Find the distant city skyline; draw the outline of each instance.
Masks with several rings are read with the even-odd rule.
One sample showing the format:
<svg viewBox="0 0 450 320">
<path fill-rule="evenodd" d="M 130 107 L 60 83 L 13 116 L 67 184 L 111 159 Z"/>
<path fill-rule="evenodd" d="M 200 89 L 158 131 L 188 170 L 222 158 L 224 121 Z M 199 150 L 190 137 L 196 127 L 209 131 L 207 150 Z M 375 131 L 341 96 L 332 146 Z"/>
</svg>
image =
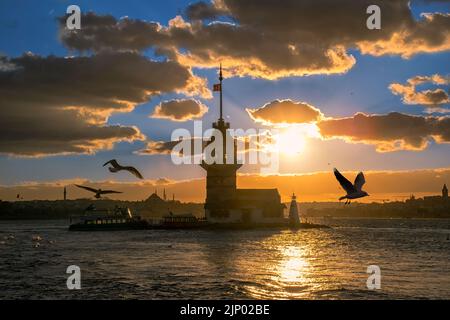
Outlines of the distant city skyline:
<svg viewBox="0 0 450 320">
<path fill-rule="evenodd" d="M 173 194 L 176 200 L 184 202 L 203 202 L 205 198 L 205 189 L 206 183 L 204 178 L 181 180 L 161 180 L 138 182 L 103 181 L 97 182 L 79 178 L 75 180 L 67 180 L 45 183 L 39 183 L 29 182 L 23 185 L 5 187 L 0 185 L 0 199 L 4 201 L 16 201 L 17 194 L 21 195 L 25 201 L 34 199 L 43 200 L 63 200 L 64 185 L 67 187 L 67 199 L 82 199 L 91 198 L 91 194 L 78 189 L 74 184 L 84 184 L 98 188 L 119 190 L 124 193 L 108 196 L 108 198 L 117 200 L 142 201 L 156 191 L 162 197 L 164 189 L 171 200 Z M 365 172 L 366 179 L 370 181 L 367 185 L 367 190 L 371 196 L 360 200 L 362 202 L 405 201 L 412 195 L 418 197 L 440 195 L 443 185 L 450 180 L 450 169 L 429 170 L 380 172 L 372 171 Z M 329 172 L 318 172 L 313 174 L 295 175 L 263 176 L 257 175 L 237 175 L 237 188 L 277 188 L 283 202 L 289 202 L 293 192 L 297 195 L 297 202 L 337 202 L 342 192 L 340 187 Z M 358 172 L 345 172 L 352 180 Z"/>
</svg>

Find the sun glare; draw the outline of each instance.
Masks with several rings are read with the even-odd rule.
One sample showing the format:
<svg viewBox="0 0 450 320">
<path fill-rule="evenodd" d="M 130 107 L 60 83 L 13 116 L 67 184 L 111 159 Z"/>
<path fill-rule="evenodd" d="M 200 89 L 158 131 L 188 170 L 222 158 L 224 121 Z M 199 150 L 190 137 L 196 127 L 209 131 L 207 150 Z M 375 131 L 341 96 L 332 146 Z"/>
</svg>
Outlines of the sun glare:
<svg viewBox="0 0 450 320">
<path fill-rule="evenodd" d="M 306 146 L 307 142 L 307 138 L 314 136 L 316 131 L 314 127 L 306 125 L 296 125 L 280 129 L 278 136 L 276 141 L 278 150 L 281 154 L 288 156 L 294 156 L 302 153 Z"/>
</svg>

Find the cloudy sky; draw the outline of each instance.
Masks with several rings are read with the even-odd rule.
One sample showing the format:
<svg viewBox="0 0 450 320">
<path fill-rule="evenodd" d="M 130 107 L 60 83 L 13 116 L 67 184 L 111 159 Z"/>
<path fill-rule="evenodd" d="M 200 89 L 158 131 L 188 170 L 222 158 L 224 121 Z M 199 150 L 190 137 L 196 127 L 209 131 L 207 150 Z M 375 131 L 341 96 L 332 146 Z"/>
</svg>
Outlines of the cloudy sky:
<svg viewBox="0 0 450 320">
<path fill-rule="evenodd" d="M 368 180 L 367 189 L 382 197 L 393 197 L 411 193 L 436 193 L 449 178 L 450 160 L 450 101 L 449 97 L 450 65 L 450 1 L 404 0 L 376 1 L 298 1 L 217 0 L 210 2 L 174 1 L 65 1 L 61 0 L 23 1 L 3 0 L 0 6 L 0 199 L 13 199 L 18 191 L 28 198 L 59 198 L 61 186 L 75 182 L 128 189 L 119 199 L 142 199 L 157 186 L 176 192 L 179 199 L 199 201 L 204 197 L 204 172 L 197 166 L 175 166 L 167 153 L 172 131 L 178 127 L 193 131 L 193 120 L 201 120 L 205 129 L 218 117 L 218 99 L 211 86 L 217 82 L 217 66 L 222 61 L 226 79 L 224 85 L 224 114 L 235 128 L 281 129 L 283 141 L 277 176 L 261 178 L 252 166 L 241 168 L 240 187 L 277 186 L 285 200 L 292 191 L 302 192 L 310 200 L 329 200 L 340 192 L 338 185 L 327 177 L 335 166 L 351 175 L 360 170 L 371 172 L 376 178 Z M 124 173 L 113 175 L 101 165 L 113 158 L 140 168 L 147 181 L 137 183 L 133 177 Z M 73 3 L 82 10 L 81 31 L 69 31 L 66 27 L 66 8 Z M 381 7 L 381 30 L 368 30 L 366 9 L 372 3 Z M 392 176 L 401 177 L 394 188 L 382 189 Z M 86 196 L 83 192 L 72 190 L 73 196 Z M 304 177 L 314 177 L 314 183 Z"/>
</svg>

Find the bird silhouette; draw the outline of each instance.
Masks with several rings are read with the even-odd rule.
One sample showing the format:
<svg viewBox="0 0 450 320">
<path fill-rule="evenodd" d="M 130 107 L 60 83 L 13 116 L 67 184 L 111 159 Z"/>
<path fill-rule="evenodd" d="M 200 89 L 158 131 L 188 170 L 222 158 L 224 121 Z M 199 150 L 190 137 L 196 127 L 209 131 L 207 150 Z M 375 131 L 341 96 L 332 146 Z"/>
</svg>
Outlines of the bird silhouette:
<svg viewBox="0 0 450 320">
<path fill-rule="evenodd" d="M 363 173 L 359 172 L 355 179 L 354 184 L 353 184 L 346 178 L 334 167 L 334 174 L 341 186 L 346 192 L 347 194 L 339 199 L 339 201 L 344 200 L 342 199 L 347 199 L 345 204 L 349 204 L 352 199 L 356 199 L 368 196 L 370 195 L 366 192 L 361 189 L 365 183 L 365 178 Z"/>
<path fill-rule="evenodd" d="M 78 185 L 75 184 L 76 187 L 84 189 L 91 192 L 95 193 L 95 198 L 100 199 L 102 195 L 107 194 L 118 194 L 123 192 L 121 192 L 111 190 L 107 190 L 97 189 L 89 187 Z"/>
<path fill-rule="evenodd" d="M 135 176 L 140 179 L 144 179 L 142 175 L 135 167 L 129 166 L 122 166 L 114 159 L 112 159 L 104 164 L 103 167 L 104 167 L 109 164 L 112 166 L 108 168 L 110 172 L 114 173 L 117 172 L 124 170 L 129 172 Z"/>
</svg>

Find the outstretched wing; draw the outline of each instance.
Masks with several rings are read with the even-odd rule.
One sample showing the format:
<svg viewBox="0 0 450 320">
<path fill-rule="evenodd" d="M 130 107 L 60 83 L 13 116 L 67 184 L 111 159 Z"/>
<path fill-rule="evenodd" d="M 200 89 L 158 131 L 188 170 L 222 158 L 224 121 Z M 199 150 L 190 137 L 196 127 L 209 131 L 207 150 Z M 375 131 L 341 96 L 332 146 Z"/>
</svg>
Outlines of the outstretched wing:
<svg viewBox="0 0 450 320">
<path fill-rule="evenodd" d="M 138 178 L 140 179 L 144 179 L 142 175 L 136 168 L 129 166 L 130 167 L 125 167 L 124 170 L 126 170 L 133 174 L 134 175 Z"/>
<path fill-rule="evenodd" d="M 356 191 L 352 183 L 347 179 L 335 168 L 334 169 L 334 174 L 336 178 L 342 187 L 347 193 L 348 194 L 356 192 Z"/>
<path fill-rule="evenodd" d="M 99 192 L 101 193 L 99 194 L 119 194 L 123 192 L 121 192 L 110 190 L 103 190 Z"/>
<path fill-rule="evenodd" d="M 93 188 L 88 187 L 75 184 L 76 187 L 84 189 L 91 192 L 96 193 L 98 192 L 98 190 Z"/>
<path fill-rule="evenodd" d="M 109 164 L 110 164 L 114 167 L 116 167 L 114 168 L 120 167 L 120 166 L 116 160 L 114 159 L 113 159 L 109 161 L 104 164 L 103 167 Z"/>
<path fill-rule="evenodd" d="M 362 188 L 365 183 L 365 178 L 363 172 L 359 172 L 356 178 L 355 177 L 354 187 L 357 189 L 355 190 L 361 191 Z"/>
</svg>

